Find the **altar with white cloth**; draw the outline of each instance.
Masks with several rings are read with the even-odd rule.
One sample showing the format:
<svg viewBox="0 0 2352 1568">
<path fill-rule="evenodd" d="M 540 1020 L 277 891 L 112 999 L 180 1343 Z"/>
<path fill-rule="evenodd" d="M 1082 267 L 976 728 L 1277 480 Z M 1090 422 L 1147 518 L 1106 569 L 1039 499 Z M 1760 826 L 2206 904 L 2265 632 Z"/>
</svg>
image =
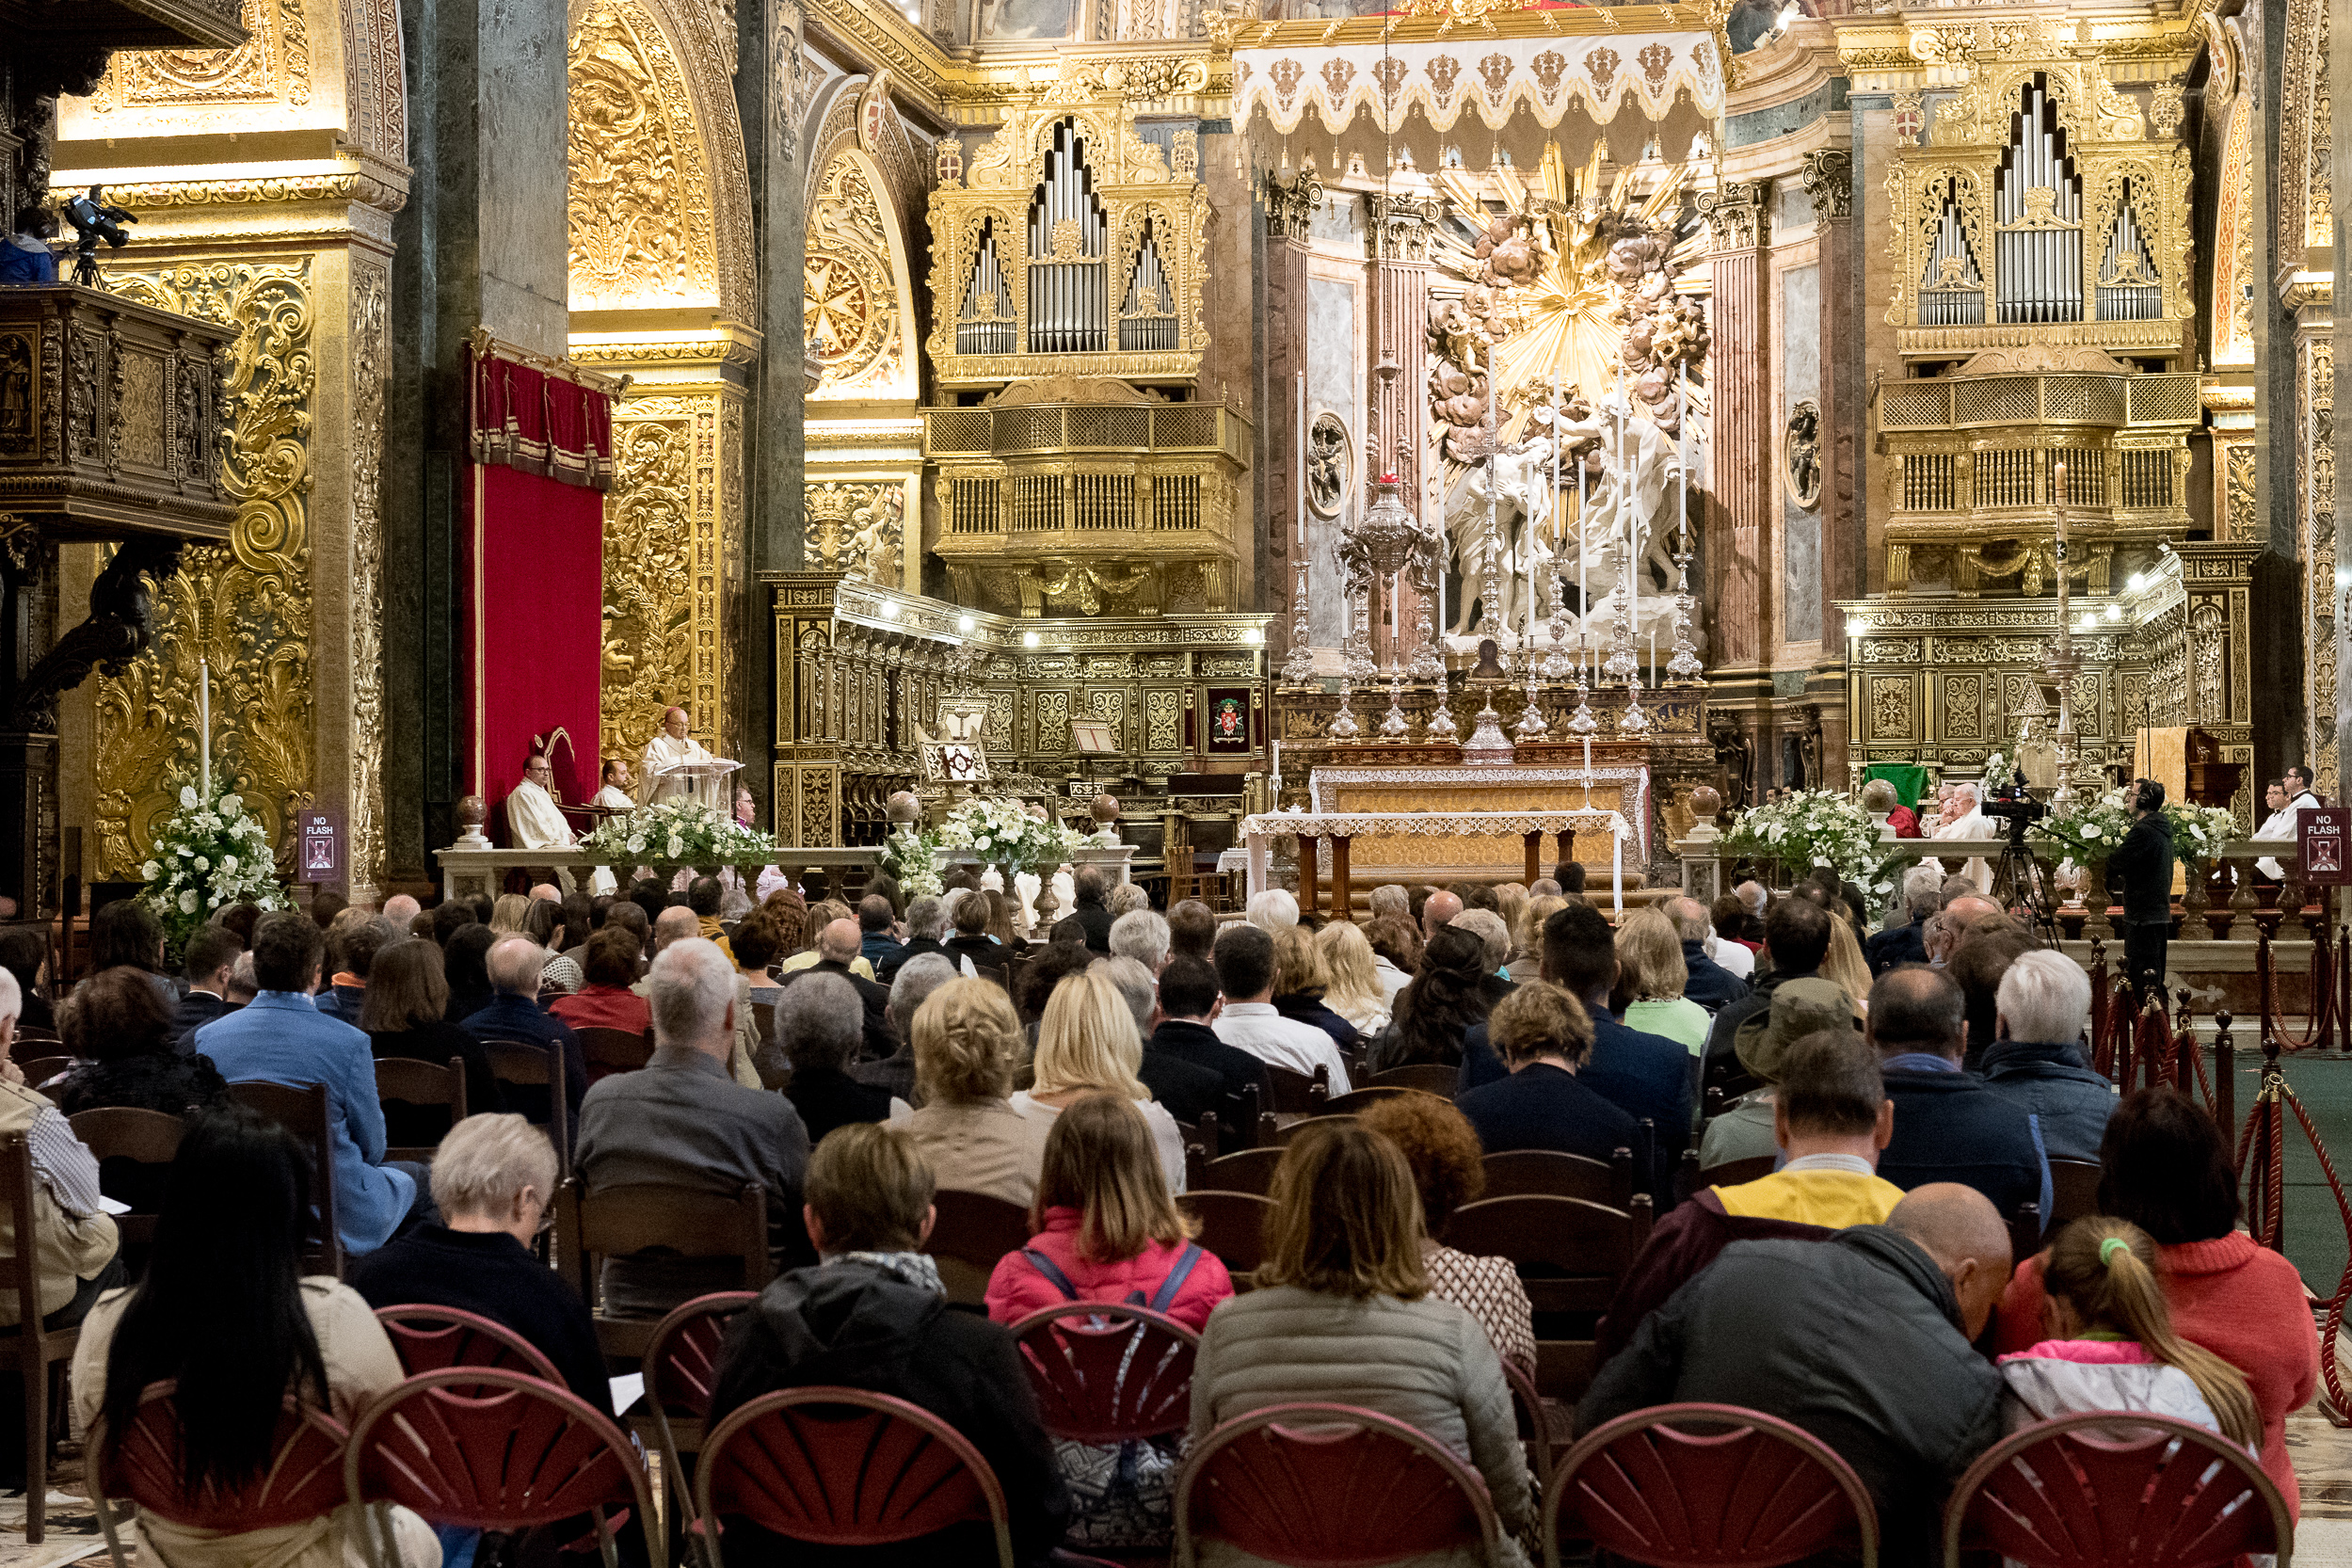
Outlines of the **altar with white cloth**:
<svg viewBox="0 0 2352 1568">
<path fill-rule="evenodd" d="M 1621 760 L 1585 767 L 1543 764 L 1400 766 L 1316 765 L 1308 772 L 1308 810 L 1326 813 L 1391 815 L 1406 821 L 1496 812 L 1599 813 L 1629 824 L 1631 842 L 1562 840 L 1558 858 L 1577 860 L 1593 875 L 1630 855 L 1639 868 L 1648 864 L 1651 772 L 1646 762 Z M 1410 834 L 1370 833 L 1351 845 L 1352 869 L 1366 880 L 1437 883 L 1508 874 L 1517 858 L 1494 843 L 1494 835 L 1479 832 L 1449 834 L 1416 826 Z M 1525 880 L 1551 873 L 1528 860 Z"/>
<path fill-rule="evenodd" d="M 1576 835 L 1608 833 L 1611 840 L 1610 881 L 1613 909 L 1623 909 L 1623 856 L 1634 828 L 1615 810 L 1575 810 L 1421 812 L 1333 812 L 1290 810 L 1248 815 L 1240 825 L 1248 849 L 1248 893 L 1253 896 L 1272 886 L 1270 873 L 1272 839 L 1282 834 L 1296 835 L 1300 843 L 1300 902 L 1303 912 L 1315 912 L 1320 902 L 1318 843 L 1328 839 L 1331 849 L 1331 910 L 1337 916 L 1351 908 L 1351 848 L 1357 840 L 1411 837 L 1478 838 L 1520 838 L 1523 841 L 1527 880 L 1531 883 L 1540 876 L 1542 840 L 1547 833 L 1571 840 Z"/>
</svg>

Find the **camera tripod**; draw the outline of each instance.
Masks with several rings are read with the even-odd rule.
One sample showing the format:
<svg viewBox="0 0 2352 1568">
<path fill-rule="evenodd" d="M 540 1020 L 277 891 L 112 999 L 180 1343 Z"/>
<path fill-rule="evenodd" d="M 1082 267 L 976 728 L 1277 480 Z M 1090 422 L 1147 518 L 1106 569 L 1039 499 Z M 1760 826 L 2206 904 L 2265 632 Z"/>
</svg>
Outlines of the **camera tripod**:
<svg viewBox="0 0 2352 1568">
<path fill-rule="evenodd" d="M 1992 872 L 1992 896 L 2005 909 L 2014 913 L 2022 909 L 2040 943 L 2054 950 L 2059 948 L 2060 938 L 2055 917 L 2056 902 L 2054 888 L 2045 869 L 2024 843 L 2025 820 L 2018 818 L 2010 820 L 2008 836 Z"/>
</svg>

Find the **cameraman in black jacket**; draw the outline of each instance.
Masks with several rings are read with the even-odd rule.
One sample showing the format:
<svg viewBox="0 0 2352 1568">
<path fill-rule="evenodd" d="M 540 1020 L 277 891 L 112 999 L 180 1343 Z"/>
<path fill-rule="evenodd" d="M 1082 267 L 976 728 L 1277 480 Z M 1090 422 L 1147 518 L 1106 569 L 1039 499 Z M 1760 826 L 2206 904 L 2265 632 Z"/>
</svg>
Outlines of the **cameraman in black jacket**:
<svg viewBox="0 0 2352 1568">
<path fill-rule="evenodd" d="M 2143 777 L 2135 782 L 2132 802 L 2136 818 L 2122 842 L 2105 863 L 2109 894 L 2121 877 L 2125 927 L 2125 973 L 2136 990 L 2152 969 L 2158 986 L 2163 986 L 2170 916 L 2169 898 L 2174 860 L 2170 823 L 2162 814 L 2166 790 L 2161 782 Z"/>
</svg>

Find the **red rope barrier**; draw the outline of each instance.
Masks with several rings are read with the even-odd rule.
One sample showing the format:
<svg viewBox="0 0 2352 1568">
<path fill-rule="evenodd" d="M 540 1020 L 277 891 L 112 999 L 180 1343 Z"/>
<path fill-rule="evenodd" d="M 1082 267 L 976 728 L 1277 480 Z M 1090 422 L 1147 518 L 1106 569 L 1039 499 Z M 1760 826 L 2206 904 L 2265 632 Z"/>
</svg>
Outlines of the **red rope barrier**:
<svg viewBox="0 0 2352 1568">
<path fill-rule="evenodd" d="M 2307 979 L 2310 990 L 2309 1033 L 2300 1033 L 2287 1029 L 2275 1005 L 2275 960 L 2268 933 L 2258 935 L 2257 962 L 2263 1021 L 2266 1032 L 2288 1054 L 2327 1045 L 2332 1034 L 2334 1016 L 2338 1009 L 2335 981 L 2337 958 L 2330 934 L 2324 930 L 2315 935 Z"/>
</svg>

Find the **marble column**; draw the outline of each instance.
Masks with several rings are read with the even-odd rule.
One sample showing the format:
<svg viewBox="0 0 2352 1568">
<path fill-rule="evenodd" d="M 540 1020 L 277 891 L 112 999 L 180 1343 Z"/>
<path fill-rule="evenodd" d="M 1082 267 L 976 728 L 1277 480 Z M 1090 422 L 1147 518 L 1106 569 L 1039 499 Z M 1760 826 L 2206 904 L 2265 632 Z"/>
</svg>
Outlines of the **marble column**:
<svg viewBox="0 0 2352 1568">
<path fill-rule="evenodd" d="M 812 66 L 804 55 L 805 15 L 797 0 L 746 0 L 736 8 L 739 60 L 735 88 L 751 195 L 759 322 L 765 336 L 744 419 L 746 584 L 758 573 L 802 569 L 808 565 L 806 515 L 804 400 L 810 385 L 804 333 L 806 210 L 808 151 L 803 144 Z M 760 802 L 761 820 L 780 824 L 792 817 L 792 804 L 776 798 L 784 769 L 772 761 L 779 739 L 776 705 L 784 686 L 765 595 L 746 592 L 739 597 L 740 620 L 733 630 L 730 729 L 740 738 L 743 777 Z M 919 512 L 909 511 L 911 537 L 920 538 Z"/>
<path fill-rule="evenodd" d="M 1862 347 L 1852 328 L 1851 301 L 1860 283 L 1853 206 L 1854 166 L 1846 148 L 1819 148 L 1805 158 L 1800 176 L 1813 206 L 1818 272 L 1817 360 L 1821 475 L 1820 557 L 1823 653 L 1831 671 L 1817 671 L 1808 689 L 1822 712 L 1820 760 L 1823 776 L 1832 787 L 1842 787 L 1848 776 L 1848 723 L 1845 706 L 1843 614 L 1835 608 L 1838 600 L 1861 597 L 1866 590 L 1864 558 L 1865 527 L 1858 489 L 1866 411 Z"/>
<path fill-rule="evenodd" d="M 1769 180 L 1728 183 L 1698 199 L 1712 236 L 1715 442 L 1708 536 L 1717 544 L 1707 552 L 1717 645 L 1709 667 L 1718 675 L 1756 671 L 1765 660 L 1766 631 L 1770 623 L 1766 545 L 1777 465 L 1765 346 L 1768 338 L 1761 244 L 1766 236 Z"/>
<path fill-rule="evenodd" d="M 1262 608 L 1275 613 L 1268 644 L 1270 660 L 1288 651 L 1292 642 L 1291 610 L 1301 559 L 1297 541 L 1306 525 L 1301 512 L 1300 474 L 1305 455 L 1300 450 L 1297 379 L 1307 369 L 1308 247 L 1312 216 L 1324 199 L 1320 178 L 1309 168 L 1286 184 L 1278 175 L 1267 175 L 1258 193 L 1264 216 L 1264 246 L 1258 273 L 1263 303 L 1258 318 L 1265 323 L 1258 422 L 1263 455 L 1259 514 L 1266 520 L 1262 535 L 1265 560 L 1259 578 Z"/>
<path fill-rule="evenodd" d="M 429 851 L 455 839 L 454 803 L 462 792 L 460 686 L 462 488 L 467 457 L 466 341 L 478 326 L 502 341 L 552 359 L 566 355 L 568 329 L 566 20 L 561 8 L 502 7 L 478 0 L 406 0 L 399 8 L 400 44 L 411 104 L 406 146 L 412 175 L 410 199 L 393 226 L 400 255 L 391 279 L 392 338 L 384 463 L 385 496 L 383 768 L 387 801 L 407 803 L 387 812 L 385 850 L 390 882 L 436 882 Z"/>
</svg>

